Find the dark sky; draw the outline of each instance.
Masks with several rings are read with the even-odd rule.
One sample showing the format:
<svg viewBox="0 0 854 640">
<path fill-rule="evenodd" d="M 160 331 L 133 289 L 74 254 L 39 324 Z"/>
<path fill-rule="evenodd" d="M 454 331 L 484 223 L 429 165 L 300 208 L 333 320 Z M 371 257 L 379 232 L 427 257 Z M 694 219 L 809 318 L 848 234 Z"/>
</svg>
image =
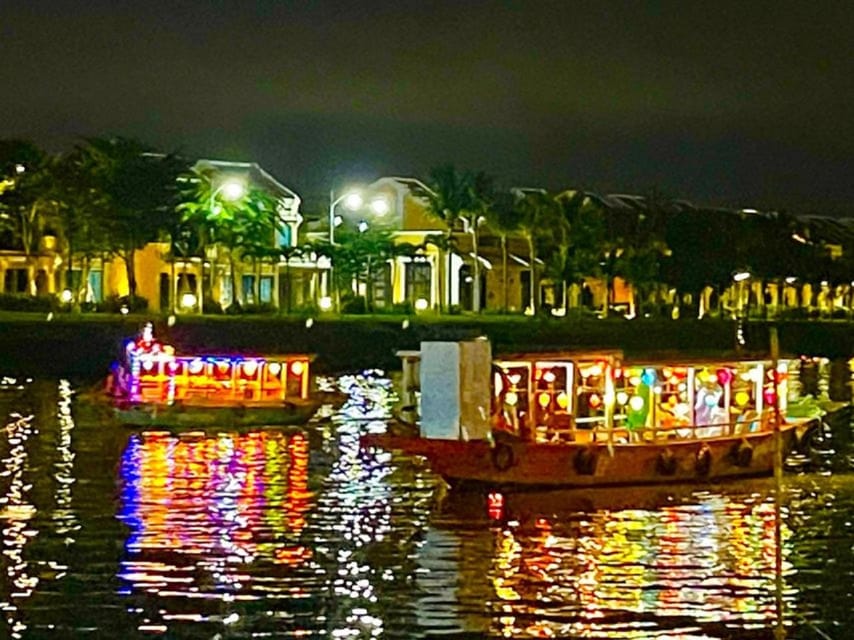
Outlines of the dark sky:
<svg viewBox="0 0 854 640">
<path fill-rule="evenodd" d="M 358 1 L 337 2 L 140 0 L 0 0 L 0 137 L 26 137 L 53 151 L 66 148 L 81 136 L 120 135 L 137 137 L 163 150 L 224 159 L 256 161 L 310 201 L 349 182 L 389 175 L 425 176 L 430 167 L 446 162 L 494 174 L 502 184 L 555 188 L 584 187 L 607 192 L 644 193 L 652 188 L 703 204 L 854 214 L 854 6 L 847 2 L 597 1 L 590 2 Z"/>
</svg>

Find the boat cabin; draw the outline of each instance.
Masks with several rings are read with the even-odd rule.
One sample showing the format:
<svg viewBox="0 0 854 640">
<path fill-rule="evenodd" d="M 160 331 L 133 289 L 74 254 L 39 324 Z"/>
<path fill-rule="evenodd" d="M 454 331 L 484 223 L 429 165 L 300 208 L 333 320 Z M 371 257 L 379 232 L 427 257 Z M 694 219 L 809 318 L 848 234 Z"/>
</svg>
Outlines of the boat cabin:
<svg viewBox="0 0 854 640">
<path fill-rule="evenodd" d="M 154 338 L 152 328 L 149 322 L 137 338 L 126 342 L 120 361 L 114 365 L 112 380 L 112 394 L 134 403 L 172 404 L 178 402 L 194 404 L 228 405 L 279 404 L 286 401 L 307 399 L 310 391 L 310 363 L 313 357 L 303 354 L 274 356 L 198 355 L 178 355 L 172 346 L 163 344 Z"/>
<path fill-rule="evenodd" d="M 691 361 L 675 358 L 671 361 L 626 362 L 621 351 L 583 351 L 573 352 L 511 354 L 491 359 L 488 397 L 475 395 L 474 400 L 489 407 L 489 429 L 494 432 L 507 432 L 530 442 L 648 442 L 683 438 L 701 438 L 736 435 L 772 428 L 775 415 L 785 416 L 789 391 L 789 360 L 779 360 L 776 364 L 763 360 Z M 461 377 L 453 372 L 454 362 L 445 355 L 440 360 L 444 373 L 425 381 L 423 366 L 415 351 L 400 352 L 404 366 L 404 401 L 412 405 L 411 388 L 420 388 L 422 433 L 426 437 L 449 437 L 449 430 L 443 427 L 444 436 L 435 431 L 432 407 L 440 407 L 445 415 L 456 402 L 458 418 L 477 414 L 465 405 L 474 399 L 469 391 L 435 390 L 436 383 Z M 434 351 L 436 343 L 422 343 L 421 356 Z M 464 438 L 466 424 L 460 424 L 459 435 Z"/>
</svg>

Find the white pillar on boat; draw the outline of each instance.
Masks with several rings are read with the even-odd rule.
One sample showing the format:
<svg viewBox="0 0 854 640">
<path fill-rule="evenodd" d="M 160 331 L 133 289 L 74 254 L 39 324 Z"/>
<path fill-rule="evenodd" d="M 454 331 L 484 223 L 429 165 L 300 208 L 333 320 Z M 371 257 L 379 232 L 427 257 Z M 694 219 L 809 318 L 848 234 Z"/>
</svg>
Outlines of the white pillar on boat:
<svg viewBox="0 0 854 640">
<path fill-rule="evenodd" d="M 421 434 L 424 438 L 473 440 L 486 438 L 490 431 L 490 408 L 491 398 L 490 381 L 492 360 L 490 342 L 484 338 L 470 341 L 452 342 L 421 342 L 420 384 L 421 390 Z"/>
</svg>

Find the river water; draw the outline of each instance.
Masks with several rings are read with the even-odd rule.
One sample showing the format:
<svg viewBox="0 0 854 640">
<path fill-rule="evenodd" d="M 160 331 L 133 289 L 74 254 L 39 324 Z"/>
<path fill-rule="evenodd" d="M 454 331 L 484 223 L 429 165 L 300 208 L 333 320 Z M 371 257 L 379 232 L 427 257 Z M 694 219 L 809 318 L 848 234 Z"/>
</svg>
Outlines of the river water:
<svg viewBox="0 0 854 640">
<path fill-rule="evenodd" d="M 359 433 L 383 429 L 393 398 L 390 382 L 376 372 L 333 380 L 351 394 L 342 409 L 324 408 L 306 428 L 171 434 L 109 427 L 96 410 L 77 400 L 77 386 L 66 380 L 0 379 L 0 571 L 0 638 L 483 638 L 848 638 L 854 630 L 854 458 L 849 425 L 836 425 L 806 458 L 790 459 L 778 502 L 772 480 L 692 487 L 575 492 L 449 493 L 419 460 L 384 452 L 360 452 Z"/>
</svg>

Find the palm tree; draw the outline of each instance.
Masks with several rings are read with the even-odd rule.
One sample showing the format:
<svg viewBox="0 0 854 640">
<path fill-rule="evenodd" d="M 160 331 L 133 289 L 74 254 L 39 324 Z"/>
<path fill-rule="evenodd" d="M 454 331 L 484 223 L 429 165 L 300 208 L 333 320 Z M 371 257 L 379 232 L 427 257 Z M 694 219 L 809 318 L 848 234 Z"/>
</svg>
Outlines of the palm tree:
<svg viewBox="0 0 854 640">
<path fill-rule="evenodd" d="M 507 314 L 508 308 L 508 252 L 507 241 L 510 234 L 518 230 L 519 226 L 518 213 L 515 207 L 515 197 L 511 193 L 503 192 L 497 194 L 490 206 L 486 209 L 485 214 L 488 228 L 499 236 L 502 260 L 502 312 Z"/>
<path fill-rule="evenodd" d="M 241 197 L 230 199 L 217 199 L 218 191 L 222 185 L 218 183 L 219 173 L 213 169 L 198 170 L 182 175 L 182 181 L 186 186 L 176 210 L 181 214 L 181 220 L 195 229 L 203 264 L 211 249 L 216 248 L 215 262 L 219 260 L 221 253 L 225 255 L 233 290 L 233 300 L 239 300 L 239 289 L 237 281 L 237 264 L 243 254 L 251 259 L 260 251 L 271 247 L 277 230 L 282 223 L 276 212 L 276 199 L 264 190 L 252 187 L 248 188 Z M 204 298 L 210 299 L 217 270 L 213 269 L 215 274 L 209 279 L 202 274 Z"/>
<path fill-rule="evenodd" d="M 178 176 L 186 169 L 186 165 L 177 155 L 159 154 L 137 140 L 118 138 L 108 139 L 92 138 L 80 149 L 83 156 L 82 165 L 92 175 L 94 188 L 103 204 L 98 210 L 102 217 L 99 221 L 107 232 L 108 250 L 125 263 L 130 299 L 135 299 L 137 286 L 135 267 L 135 253 L 150 242 L 157 241 L 173 223 L 178 199 Z"/>
<path fill-rule="evenodd" d="M 46 191 L 50 183 L 48 168 L 50 160 L 49 156 L 33 144 L 22 140 L 2 140 L 0 144 L 0 211 L 6 217 L 7 223 L 25 255 L 27 266 L 27 290 L 30 295 L 36 295 L 35 264 L 34 259 L 38 251 L 45 226 L 46 218 L 52 208 L 52 203 Z"/>
<path fill-rule="evenodd" d="M 439 306 L 441 312 L 444 300 L 448 297 L 450 273 L 446 266 L 452 241 L 454 230 L 458 223 L 462 223 L 465 231 L 471 235 L 473 260 L 473 303 L 474 311 L 480 311 L 480 260 L 478 252 L 478 226 L 490 205 L 492 189 L 492 179 L 484 173 L 459 172 L 451 165 L 445 165 L 432 169 L 426 187 L 413 187 L 414 195 L 425 200 L 431 213 L 445 224 L 447 228 L 444 245 L 444 255 L 440 263 L 440 271 L 448 271 L 440 274 L 440 298 Z"/>
<path fill-rule="evenodd" d="M 529 301 L 528 307 L 532 316 L 536 314 L 539 296 L 539 274 L 537 268 L 538 259 L 537 244 L 545 229 L 558 218 L 559 214 L 557 203 L 551 195 L 542 189 L 527 189 L 517 188 L 513 190 L 515 197 L 515 206 L 518 216 L 519 228 L 527 243 L 528 247 L 530 275 Z"/>
</svg>

